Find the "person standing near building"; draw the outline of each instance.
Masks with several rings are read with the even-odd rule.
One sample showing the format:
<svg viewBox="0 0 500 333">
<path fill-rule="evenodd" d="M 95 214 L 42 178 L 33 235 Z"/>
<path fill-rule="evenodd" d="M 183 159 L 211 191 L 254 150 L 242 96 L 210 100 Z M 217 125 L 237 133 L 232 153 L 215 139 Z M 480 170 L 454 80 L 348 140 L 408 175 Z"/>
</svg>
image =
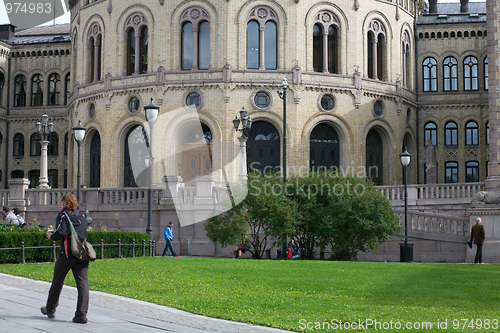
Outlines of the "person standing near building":
<svg viewBox="0 0 500 333">
<path fill-rule="evenodd" d="M 166 245 L 162 256 L 166 256 L 169 249 L 171 250 L 172 256 L 177 257 L 177 255 L 172 245 L 173 234 L 172 232 L 173 222 L 169 222 L 167 226 L 164 229 L 164 235 L 166 243 Z"/>
<path fill-rule="evenodd" d="M 476 220 L 476 224 L 472 227 L 471 232 L 470 241 L 474 241 L 472 242 L 477 245 L 477 249 L 474 263 L 482 263 L 482 247 L 484 243 L 485 237 L 485 232 L 484 227 L 481 223 L 481 218 L 477 216 Z"/>
</svg>

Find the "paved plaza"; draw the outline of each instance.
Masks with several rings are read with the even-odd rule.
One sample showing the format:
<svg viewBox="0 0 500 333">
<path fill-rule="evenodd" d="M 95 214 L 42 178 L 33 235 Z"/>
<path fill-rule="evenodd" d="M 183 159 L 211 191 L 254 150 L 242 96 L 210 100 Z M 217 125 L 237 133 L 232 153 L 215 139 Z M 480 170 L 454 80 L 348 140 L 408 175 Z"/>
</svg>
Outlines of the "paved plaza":
<svg viewBox="0 0 500 333">
<path fill-rule="evenodd" d="M 0 332 L 50 332 L 54 333 L 83 332 L 123 333 L 130 332 L 162 332 L 197 333 L 215 332 L 248 333 L 252 332 L 275 333 L 286 331 L 223 320 L 210 318 L 163 306 L 105 293 L 96 291 L 90 291 L 90 304 L 87 324 L 76 324 L 72 322 L 76 304 L 77 291 L 74 287 L 64 286 L 61 296 L 55 319 L 49 319 L 40 313 L 40 306 L 45 305 L 50 283 L 13 276 L 0 273 Z"/>
</svg>

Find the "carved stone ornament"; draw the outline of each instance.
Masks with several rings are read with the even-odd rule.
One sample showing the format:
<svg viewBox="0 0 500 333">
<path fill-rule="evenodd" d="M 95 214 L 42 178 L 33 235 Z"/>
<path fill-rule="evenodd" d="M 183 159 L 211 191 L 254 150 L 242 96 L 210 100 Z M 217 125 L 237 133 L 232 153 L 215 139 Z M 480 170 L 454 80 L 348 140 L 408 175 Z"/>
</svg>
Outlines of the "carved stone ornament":
<svg viewBox="0 0 500 333">
<path fill-rule="evenodd" d="M 192 10 L 190 15 L 192 19 L 197 19 L 200 15 L 200 11 L 198 9 L 194 9 Z"/>
<path fill-rule="evenodd" d="M 471 202 L 471 207 L 479 207 L 487 205 L 493 205 L 497 208 L 500 203 L 500 185 L 493 191 L 480 191 L 478 192 L 472 197 Z"/>
<path fill-rule="evenodd" d="M 331 20 L 331 16 L 327 13 L 323 13 L 322 16 L 322 21 L 326 23 L 330 22 Z"/>
<path fill-rule="evenodd" d="M 260 8 L 257 13 L 257 16 L 262 19 L 267 17 L 268 13 L 266 12 L 268 11 L 263 8 Z"/>
</svg>

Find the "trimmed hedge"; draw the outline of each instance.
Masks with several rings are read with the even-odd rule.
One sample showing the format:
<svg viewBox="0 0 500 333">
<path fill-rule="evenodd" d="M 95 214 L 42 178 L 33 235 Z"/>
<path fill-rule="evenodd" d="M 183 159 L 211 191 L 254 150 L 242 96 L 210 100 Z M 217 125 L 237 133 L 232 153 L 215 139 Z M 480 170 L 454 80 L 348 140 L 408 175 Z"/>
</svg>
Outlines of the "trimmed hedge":
<svg viewBox="0 0 500 333">
<path fill-rule="evenodd" d="M 53 255 L 52 241 L 47 238 L 45 230 L 39 227 L 27 228 L 21 229 L 17 227 L 0 227 L 0 248 L 15 248 L 20 247 L 23 241 L 25 247 L 42 246 L 51 246 L 51 248 L 43 249 L 25 249 L 25 262 L 45 262 L 52 261 Z M 143 252 L 142 241 L 144 239 L 146 243 L 146 255 L 149 255 L 149 235 L 145 233 L 133 232 L 128 232 L 119 230 L 113 231 L 97 231 L 89 230 L 87 233 L 87 239 L 94 247 L 99 260 L 101 257 L 101 248 L 100 243 L 102 238 L 104 244 L 118 244 L 118 239 L 120 239 L 122 244 L 131 244 L 134 239 L 136 240 L 135 256 L 142 256 Z M 15 250 L 0 250 L 0 264 L 7 263 L 18 263 L 22 262 L 22 252 L 19 248 Z M 104 246 L 104 258 L 118 258 L 119 250 L 117 245 L 115 246 Z M 121 245 L 121 257 L 132 257 L 132 246 Z M 61 249 L 59 248 L 60 242 L 56 242 L 56 257 Z"/>
</svg>

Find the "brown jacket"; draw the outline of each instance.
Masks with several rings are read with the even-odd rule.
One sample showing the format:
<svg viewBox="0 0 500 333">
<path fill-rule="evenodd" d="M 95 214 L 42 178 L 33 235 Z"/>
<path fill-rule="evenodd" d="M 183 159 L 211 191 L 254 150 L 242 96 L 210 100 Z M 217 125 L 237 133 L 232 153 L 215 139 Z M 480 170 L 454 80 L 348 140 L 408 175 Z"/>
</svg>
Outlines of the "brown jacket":
<svg viewBox="0 0 500 333">
<path fill-rule="evenodd" d="M 472 227 L 471 232 L 471 234 L 470 241 L 474 240 L 474 244 L 484 244 L 485 237 L 485 233 L 484 228 L 482 224 L 477 224 L 477 223 Z"/>
</svg>

